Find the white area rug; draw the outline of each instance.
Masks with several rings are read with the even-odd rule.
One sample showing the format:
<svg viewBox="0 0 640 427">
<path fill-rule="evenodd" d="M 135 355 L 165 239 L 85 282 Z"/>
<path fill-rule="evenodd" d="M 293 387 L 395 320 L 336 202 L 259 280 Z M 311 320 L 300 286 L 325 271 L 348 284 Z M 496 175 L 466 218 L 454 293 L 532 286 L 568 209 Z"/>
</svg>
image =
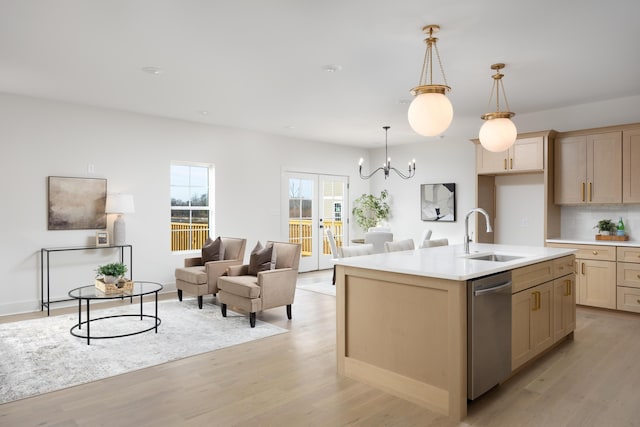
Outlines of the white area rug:
<svg viewBox="0 0 640 427">
<path fill-rule="evenodd" d="M 5 324 L 0 324 L 0 404 L 30 396 L 80 384 L 198 354 L 286 332 L 288 330 L 257 320 L 255 329 L 250 327 L 248 317 L 228 311 L 228 317 L 223 319 L 219 306 L 206 303 L 201 311 L 194 300 L 159 302 L 158 315 L 162 320 L 157 334 L 153 331 L 127 337 L 111 339 L 92 339 L 88 346 L 85 339 L 72 336 L 68 330 L 78 321 L 77 313 Z M 91 324 L 91 335 L 108 335 L 132 332 L 153 326 L 153 319 L 128 317 L 100 320 Z M 139 303 L 123 303 L 121 307 L 99 310 L 92 306 L 91 318 L 124 313 L 139 313 Z M 144 303 L 144 314 L 153 314 L 153 303 Z M 83 320 L 86 320 L 85 307 L 83 303 Z M 84 325 L 81 333 L 86 333 Z"/>
<path fill-rule="evenodd" d="M 324 294 L 329 295 L 336 296 L 336 287 L 331 283 L 332 277 L 332 270 L 328 272 L 324 271 L 307 273 L 300 274 L 297 281 L 297 288 L 300 289 Z"/>
</svg>

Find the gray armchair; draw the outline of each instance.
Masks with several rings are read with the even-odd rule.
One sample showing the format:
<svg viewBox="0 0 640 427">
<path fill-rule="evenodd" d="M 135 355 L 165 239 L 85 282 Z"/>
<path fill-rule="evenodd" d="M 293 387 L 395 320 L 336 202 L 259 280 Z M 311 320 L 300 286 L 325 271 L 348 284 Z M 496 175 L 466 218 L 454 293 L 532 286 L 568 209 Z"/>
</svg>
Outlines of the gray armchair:
<svg viewBox="0 0 640 427">
<path fill-rule="evenodd" d="M 197 296 L 199 309 L 201 309 L 203 304 L 203 295 L 218 293 L 217 281 L 219 277 L 223 275 L 229 267 L 243 264 L 246 244 L 246 239 L 221 237 L 223 248 L 224 246 L 224 259 L 217 261 L 202 262 L 202 257 L 185 258 L 184 263 L 184 267 L 175 269 L 176 286 L 179 300 L 182 301 L 183 296 L 183 292 Z"/>
<path fill-rule="evenodd" d="M 250 325 L 255 328 L 256 312 L 280 306 L 286 306 L 288 320 L 292 318 L 291 307 L 294 301 L 301 250 L 301 245 L 283 242 L 269 242 L 265 246 L 273 245 L 273 258 L 275 258 L 275 268 L 257 272 L 255 276 L 249 274 L 249 265 L 241 265 L 230 267 L 226 275 L 218 278 L 218 299 L 221 304 L 222 316 L 226 317 L 228 305 L 249 313 Z"/>
</svg>

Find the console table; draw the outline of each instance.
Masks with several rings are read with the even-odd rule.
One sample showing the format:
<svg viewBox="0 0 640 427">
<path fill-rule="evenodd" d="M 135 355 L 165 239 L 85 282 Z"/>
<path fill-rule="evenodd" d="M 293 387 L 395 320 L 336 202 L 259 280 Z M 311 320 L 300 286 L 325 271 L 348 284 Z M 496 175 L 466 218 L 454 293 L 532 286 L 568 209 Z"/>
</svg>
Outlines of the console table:
<svg viewBox="0 0 640 427">
<path fill-rule="evenodd" d="M 132 252 L 132 245 L 127 244 L 125 245 L 91 246 L 78 246 L 64 247 L 42 248 L 41 253 L 41 311 L 43 311 L 45 306 L 47 309 L 47 315 L 50 315 L 50 304 L 58 302 L 69 301 L 72 299 L 62 299 L 51 301 L 50 298 L 50 253 L 74 251 L 89 250 L 119 249 L 119 258 L 121 263 L 124 263 L 125 249 L 128 249 L 129 255 L 128 268 L 131 280 L 133 279 Z M 45 294 L 45 283 L 46 285 L 46 297 Z"/>
</svg>

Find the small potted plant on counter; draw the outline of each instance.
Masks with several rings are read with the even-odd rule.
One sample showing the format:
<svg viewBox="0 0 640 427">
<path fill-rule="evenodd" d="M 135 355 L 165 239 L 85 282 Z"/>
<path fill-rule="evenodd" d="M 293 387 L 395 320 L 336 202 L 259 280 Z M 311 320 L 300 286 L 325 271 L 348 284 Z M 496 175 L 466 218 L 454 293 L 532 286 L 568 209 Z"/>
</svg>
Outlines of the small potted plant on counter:
<svg viewBox="0 0 640 427">
<path fill-rule="evenodd" d="M 117 262 L 115 263 L 107 264 L 103 266 L 99 266 L 96 270 L 97 275 L 96 277 L 101 279 L 105 284 L 111 284 L 118 283 L 120 279 L 122 279 L 124 275 L 128 270 L 127 266 L 122 263 Z"/>
<path fill-rule="evenodd" d="M 604 235 L 610 235 L 610 233 L 615 233 L 617 229 L 617 225 L 614 223 L 609 219 L 603 219 L 599 221 L 598 221 L 597 225 L 593 227 L 598 229 L 598 233 Z"/>
</svg>

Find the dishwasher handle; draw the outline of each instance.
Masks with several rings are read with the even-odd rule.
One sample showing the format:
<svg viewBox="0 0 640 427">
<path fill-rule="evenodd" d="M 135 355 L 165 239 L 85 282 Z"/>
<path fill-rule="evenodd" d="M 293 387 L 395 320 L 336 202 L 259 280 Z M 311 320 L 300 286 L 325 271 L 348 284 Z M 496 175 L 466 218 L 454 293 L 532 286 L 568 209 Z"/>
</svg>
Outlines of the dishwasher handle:
<svg viewBox="0 0 640 427">
<path fill-rule="evenodd" d="M 485 294 L 492 293 L 499 291 L 508 287 L 512 286 L 512 281 L 509 281 L 504 283 L 493 287 L 474 291 L 474 296 L 480 296 Z"/>
</svg>

